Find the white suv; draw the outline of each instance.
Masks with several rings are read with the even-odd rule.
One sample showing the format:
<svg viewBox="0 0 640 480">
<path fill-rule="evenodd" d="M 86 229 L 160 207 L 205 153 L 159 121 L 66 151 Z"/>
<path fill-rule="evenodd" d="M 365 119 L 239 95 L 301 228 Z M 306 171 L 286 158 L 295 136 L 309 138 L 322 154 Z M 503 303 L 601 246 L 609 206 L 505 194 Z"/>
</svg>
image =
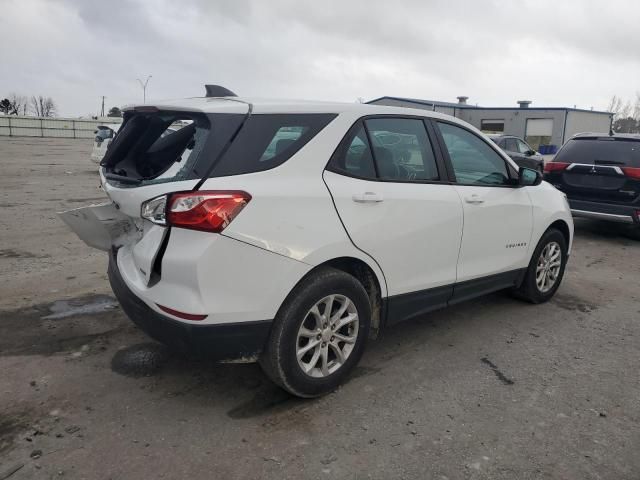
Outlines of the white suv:
<svg viewBox="0 0 640 480">
<path fill-rule="evenodd" d="M 101 163 L 101 181 L 111 203 L 64 212 L 61 217 L 87 244 L 110 252 L 109 277 L 114 293 L 131 319 L 153 338 L 184 351 L 223 360 L 258 361 L 272 380 L 296 396 L 313 397 L 334 389 L 358 363 L 368 338 L 390 324 L 504 288 L 533 303 L 548 301 L 559 287 L 571 246 L 574 224 L 564 195 L 542 180 L 537 171 L 522 169 L 476 129 L 458 119 L 431 111 L 357 104 L 252 100 L 231 96 L 219 97 L 212 87 L 212 96 L 153 106 L 145 105 L 126 109 L 123 124 Z M 178 120 L 184 127 L 162 138 L 163 131 Z"/>
</svg>

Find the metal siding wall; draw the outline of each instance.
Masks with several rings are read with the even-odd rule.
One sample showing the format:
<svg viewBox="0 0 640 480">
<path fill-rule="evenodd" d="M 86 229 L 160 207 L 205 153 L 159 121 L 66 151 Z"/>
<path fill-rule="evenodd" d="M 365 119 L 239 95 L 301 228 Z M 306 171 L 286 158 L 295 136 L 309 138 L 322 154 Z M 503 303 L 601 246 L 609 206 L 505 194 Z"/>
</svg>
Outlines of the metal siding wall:
<svg viewBox="0 0 640 480">
<path fill-rule="evenodd" d="M 513 135 L 524 139 L 526 132 L 526 123 L 527 119 L 553 119 L 553 133 L 551 143 L 559 147 L 562 143 L 562 134 L 564 122 L 564 110 L 535 110 L 515 108 L 511 109 L 498 110 L 477 108 L 478 109 L 464 109 L 460 110 L 459 118 L 466 121 L 479 129 L 481 128 L 481 120 L 504 120 L 505 124 L 504 134 L 509 135 Z"/>
<path fill-rule="evenodd" d="M 586 112 L 568 111 L 565 139 L 565 141 L 575 134 L 578 133 L 588 132 L 599 133 L 609 133 L 611 119 L 609 114 Z"/>
</svg>

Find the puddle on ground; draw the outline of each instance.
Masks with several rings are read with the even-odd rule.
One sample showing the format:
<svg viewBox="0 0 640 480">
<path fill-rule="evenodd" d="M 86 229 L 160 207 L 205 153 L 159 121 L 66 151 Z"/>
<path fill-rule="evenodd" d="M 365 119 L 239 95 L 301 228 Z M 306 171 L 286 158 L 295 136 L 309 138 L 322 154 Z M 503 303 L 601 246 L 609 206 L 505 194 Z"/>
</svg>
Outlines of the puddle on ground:
<svg viewBox="0 0 640 480">
<path fill-rule="evenodd" d="M 83 348 L 80 358 L 91 352 L 104 349 L 109 336 L 121 330 L 130 323 L 117 307 L 115 298 L 104 295 L 90 295 L 78 298 L 58 301 L 51 304 L 42 304 L 20 309 L 0 311 L 0 356 L 31 355 L 51 355 L 61 352 L 73 352 Z"/>
<path fill-rule="evenodd" d="M 89 298 L 65 300 L 60 300 L 55 302 L 49 306 L 50 314 L 40 318 L 47 320 L 51 320 L 80 315 L 88 315 L 106 312 L 114 309 L 118 307 L 118 303 L 116 299 L 112 297 L 104 295 L 97 295 Z"/>
<path fill-rule="evenodd" d="M 112 359 L 111 364 L 111 368 L 114 372 L 125 376 L 134 377 L 140 377 L 151 376 L 162 370 L 168 362 L 171 357 L 169 349 L 162 344 L 149 342 L 147 343 L 139 344 L 119 350 Z"/>
</svg>

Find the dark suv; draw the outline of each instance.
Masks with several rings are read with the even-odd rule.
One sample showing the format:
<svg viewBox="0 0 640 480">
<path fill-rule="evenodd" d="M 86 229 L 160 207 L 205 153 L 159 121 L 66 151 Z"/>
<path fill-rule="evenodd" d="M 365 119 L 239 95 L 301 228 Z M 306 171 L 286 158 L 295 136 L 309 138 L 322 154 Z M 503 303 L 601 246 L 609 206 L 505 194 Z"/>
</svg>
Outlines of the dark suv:
<svg viewBox="0 0 640 480">
<path fill-rule="evenodd" d="M 544 160 L 542 156 L 528 145 L 525 141 L 516 136 L 497 134 L 490 134 L 487 136 L 515 161 L 518 166 L 537 170 L 543 173 Z"/>
<path fill-rule="evenodd" d="M 603 134 L 585 134 L 576 135 L 566 142 L 554 159 L 545 165 L 545 179 L 567 194 L 573 216 L 586 217 L 624 223 L 634 227 L 633 232 L 635 237 L 640 237 L 640 135 L 624 134 L 607 135 Z"/>
</svg>

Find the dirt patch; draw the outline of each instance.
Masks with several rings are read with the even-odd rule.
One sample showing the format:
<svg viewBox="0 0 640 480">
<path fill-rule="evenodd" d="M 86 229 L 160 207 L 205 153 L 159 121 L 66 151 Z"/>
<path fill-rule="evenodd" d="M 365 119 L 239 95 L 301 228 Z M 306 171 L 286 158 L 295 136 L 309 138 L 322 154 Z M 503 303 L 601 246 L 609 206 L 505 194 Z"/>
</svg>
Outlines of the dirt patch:
<svg viewBox="0 0 640 480">
<path fill-rule="evenodd" d="M 583 313 L 589 313 L 597 309 L 598 305 L 592 303 L 575 296 L 564 294 L 556 294 L 552 300 L 552 303 L 563 309 L 570 311 L 575 311 Z"/>
<path fill-rule="evenodd" d="M 80 198 L 68 199 L 64 200 L 69 203 L 80 203 L 99 202 L 103 203 L 107 200 L 103 195 L 102 197 L 84 198 Z"/>
<path fill-rule="evenodd" d="M 227 412 L 228 417 L 235 419 L 243 419 L 282 412 L 287 410 L 306 401 L 293 396 L 275 385 L 270 384 L 262 388 L 249 400 L 235 407 Z"/>
<path fill-rule="evenodd" d="M 14 413 L 8 412 L 0 414 L 0 454 L 7 452 L 13 448 L 16 436 L 21 432 L 27 430 L 31 422 L 30 419 L 31 412 L 24 411 Z"/>
<path fill-rule="evenodd" d="M 0 252 L 0 258 L 48 258 L 50 255 L 36 254 L 30 252 L 11 249 L 2 249 Z"/>
</svg>

